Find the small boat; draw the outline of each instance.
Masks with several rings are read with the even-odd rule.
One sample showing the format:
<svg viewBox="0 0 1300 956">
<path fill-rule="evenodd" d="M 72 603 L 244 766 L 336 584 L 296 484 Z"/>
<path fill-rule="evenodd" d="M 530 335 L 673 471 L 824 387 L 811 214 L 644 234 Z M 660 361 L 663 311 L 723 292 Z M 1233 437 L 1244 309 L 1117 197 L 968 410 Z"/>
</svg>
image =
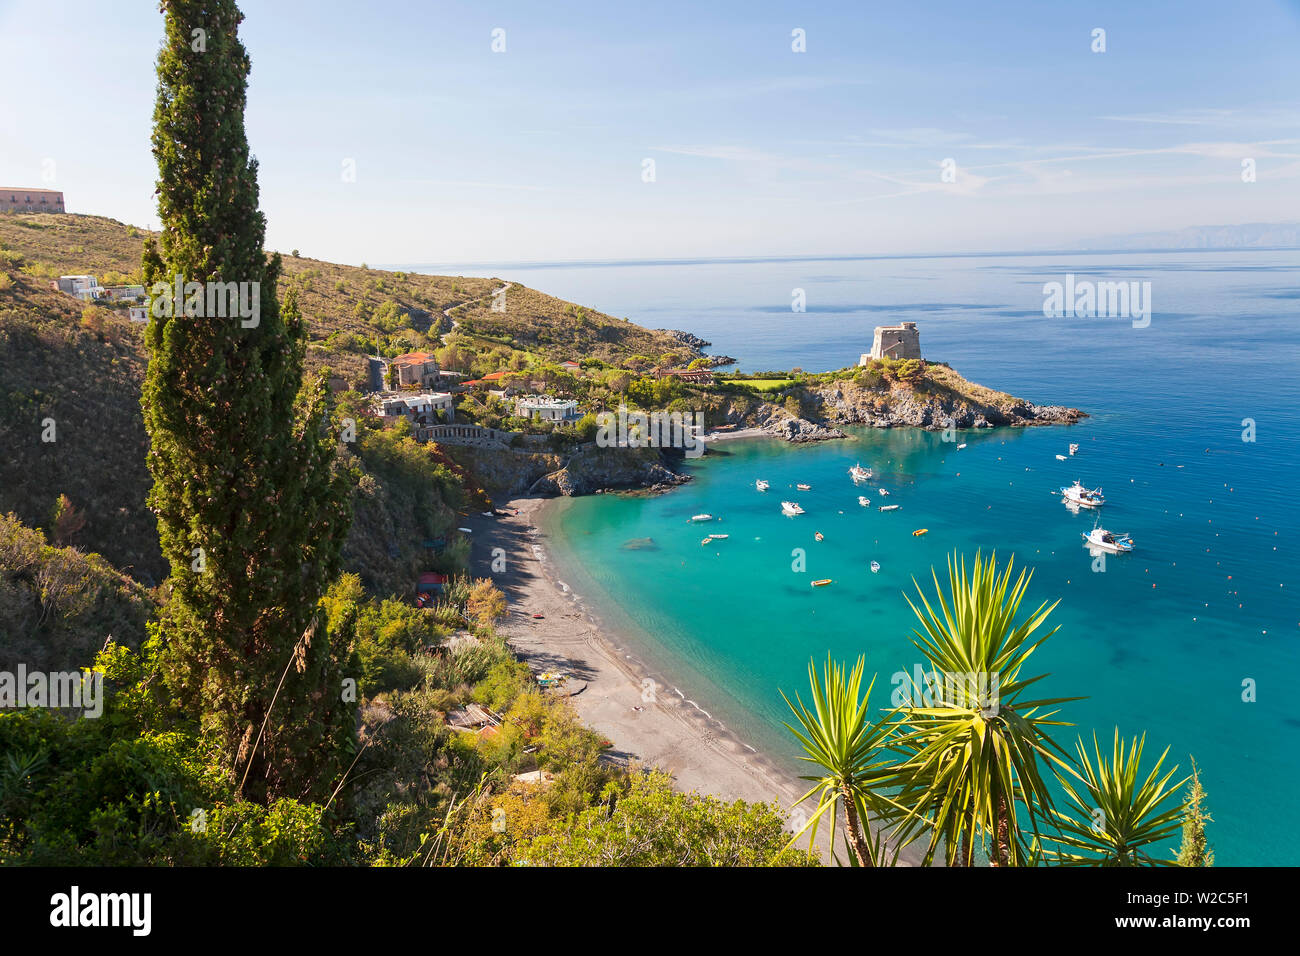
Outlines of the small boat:
<svg viewBox="0 0 1300 956">
<path fill-rule="evenodd" d="M 713 540 L 712 537 L 705 537 L 700 542 L 702 546 L 706 546 L 712 543 Z"/>
<path fill-rule="evenodd" d="M 1133 541 L 1128 534 L 1110 532 L 1105 529 L 1095 526 L 1093 530 L 1082 534 L 1083 542 L 1086 546 L 1097 548 L 1114 553 L 1124 553 L 1131 552 L 1134 548 Z"/>
<path fill-rule="evenodd" d="M 805 491 L 810 490 L 811 486 L 808 484 L 803 484 L 801 483 L 796 485 L 797 490 Z"/>
<path fill-rule="evenodd" d="M 922 536 L 928 533 L 928 529 L 924 528 L 912 531 L 912 535 L 917 537 Z"/>
<path fill-rule="evenodd" d="M 959 450 L 963 449 L 967 447 L 967 443 L 961 443 L 957 445 L 957 449 Z"/>
<path fill-rule="evenodd" d="M 884 506 L 880 506 L 879 510 L 883 512 L 897 510 L 902 506 L 898 505 L 886 505 Z"/>
<path fill-rule="evenodd" d="M 1069 454 L 1072 456 L 1077 454 L 1080 446 L 1076 443 L 1071 443 L 1069 446 Z"/>
<path fill-rule="evenodd" d="M 870 569 L 872 573 L 878 573 L 880 569 L 880 564 L 876 561 L 870 561 Z"/>
<path fill-rule="evenodd" d="M 818 579 L 811 582 L 811 587 L 821 587 L 829 585 L 832 583 L 832 579 Z"/>
<path fill-rule="evenodd" d="M 1058 460 L 1063 461 L 1067 460 L 1067 456 L 1066 456 L 1058 454 L 1054 456 Z"/>
<path fill-rule="evenodd" d="M 1100 487 L 1096 489 L 1087 489 L 1077 479 L 1072 485 L 1063 487 L 1060 490 L 1063 500 L 1085 507 L 1098 507 L 1104 504 L 1105 500 Z"/>
<path fill-rule="evenodd" d="M 692 522 L 705 522 L 715 520 L 713 515 L 706 513 L 702 513 L 692 516 L 689 520 Z"/>
<path fill-rule="evenodd" d="M 863 507 L 869 507 L 871 503 L 870 499 L 866 496 L 859 495 L 858 498 L 858 503 Z"/>
<path fill-rule="evenodd" d="M 868 468 L 864 468 L 858 463 L 849 469 L 849 475 L 855 482 L 870 480 L 873 476 L 872 470 Z"/>
<path fill-rule="evenodd" d="M 788 516 L 792 516 L 804 514 L 806 512 L 796 502 L 784 501 L 781 504 L 782 512 Z"/>
<path fill-rule="evenodd" d="M 883 496 L 887 496 L 891 493 L 889 491 L 883 488 L 879 488 L 878 493 Z"/>
<path fill-rule="evenodd" d="M 713 540 L 723 540 L 728 539 L 729 535 L 725 533 L 721 534 L 710 534 L 708 537 Z"/>
<path fill-rule="evenodd" d="M 815 540 L 820 542 L 824 540 L 824 535 L 820 532 L 815 532 Z"/>
<path fill-rule="evenodd" d="M 472 533 L 473 529 L 465 527 L 460 527 L 456 530 L 463 533 Z"/>
<path fill-rule="evenodd" d="M 763 492 L 768 490 L 771 484 L 766 480 L 758 479 L 755 483 L 756 490 Z"/>
</svg>

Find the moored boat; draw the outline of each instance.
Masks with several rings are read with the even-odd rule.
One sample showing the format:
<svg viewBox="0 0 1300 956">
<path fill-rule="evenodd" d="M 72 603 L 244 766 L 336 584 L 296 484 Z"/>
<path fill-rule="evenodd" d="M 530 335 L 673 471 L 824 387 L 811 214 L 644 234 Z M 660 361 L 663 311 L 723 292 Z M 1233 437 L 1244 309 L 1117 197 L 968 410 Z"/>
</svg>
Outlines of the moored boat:
<svg viewBox="0 0 1300 956">
<path fill-rule="evenodd" d="M 815 532 L 815 540 L 819 542 L 824 540 L 824 535 L 820 532 Z"/>
<path fill-rule="evenodd" d="M 897 510 L 902 506 L 898 505 L 883 505 L 885 506 L 880 506 L 879 510 L 883 512 Z"/>
<path fill-rule="evenodd" d="M 811 582 L 811 587 L 821 587 L 829 585 L 832 583 L 832 579 L 818 579 Z"/>
<path fill-rule="evenodd" d="M 928 533 L 928 529 L 924 528 L 912 531 L 912 535 L 917 537 L 922 536 Z"/>
<path fill-rule="evenodd" d="M 1082 534 L 1083 542 L 1086 546 L 1096 548 L 1114 553 L 1124 553 L 1131 552 L 1135 547 L 1129 534 L 1110 532 L 1096 525 L 1091 531 Z"/>
<path fill-rule="evenodd" d="M 723 540 L 728 539 L 729 535 L 725 533 L 720 534 L 711 534 L 707 537 L 712 540 Z"/>
<path fill-rule="evenodd" d="M 887 489 L 883 488 L 878 488 L 877 490 L 880 495 L 887 496 L 891 493 Z"/>
<path fill-rule="evenodd" d="M 805 513 L 798 503 L 789 501 L 782 501 L 781 506 L 782 512 L 788 516 L 800 515 Z"/>
<path fill-rule="evenodd" d="M 755 483 L 756 490 L 763 492 L 768 490 L 771 484 L 766 480 L 758 479 Z"/>
<path fill-rule="evenodd" d="M 707 513 L 702 513 L 692 516 L 689 520 L 693 522 L 705 522 L 714 520 L 714 516 Z"/>
<path fill-rule="evenodd" d="M 1078 453 L 1080 446 L 1076 443 L 1071 443 L 1069 446 L 1069 454 L 1072 456 Z"/>
<path fill-rule="evenodd" d="M 1063 461 L 1067 460 L 1067 456 L 1058 454 L 1054 456 L 1058 460 Z"/>
<path fill-rule="evenodd" d="M 1098 507 L 1104 504 L 1105 499 L 1101 488 L 1089 489 L 1084 486 L 1077 480 L 1071 486 L 1063 486 L 1060 490 L 1063 500 L 1087 507 Z"/>
<path fill-rule="evenodd" d="M 860 506 L 865 507 L 869 507 L 871 503 L 870 498 L 866 496 L 860 495 L 858 498 L 858 502 Z"/>
<path fill-rule="evenodd" d="M 878 573 L 880 570 L 880 564 L 876 561 L 872 560 L 870 564 L 870 569 L 872 573 Z"/>
<path fill-rule="evenodd" d="M 800 483 L 796 485 L 797 490 L 805 491 L 810 490 L 811 486 L 808 484 Z"/>
<path fill-rule="evenodd" d="M 857 462 L 854 466 L 849 469 L 849 474 L 854 482 L 870 480 L 873 476 L 873 471 L 869 468 L 864 468 Z"/>
</svg>

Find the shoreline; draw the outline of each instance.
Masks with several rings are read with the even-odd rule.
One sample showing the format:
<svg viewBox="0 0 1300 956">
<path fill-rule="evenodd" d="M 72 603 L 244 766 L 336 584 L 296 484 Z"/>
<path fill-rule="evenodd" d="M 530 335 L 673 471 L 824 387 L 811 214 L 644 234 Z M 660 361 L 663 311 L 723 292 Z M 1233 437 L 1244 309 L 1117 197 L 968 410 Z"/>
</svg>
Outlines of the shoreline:
<svg viewBox="0 0 1300 956">
<path fill-rule="evenodd" d="M 679 792 L 697 791 L 727 801 L 775 803 L 784 815 L 809 786 L 741 739 L 650 664 L 621 647 L 620 635 L 599 618 L 597 610 L 567 584 L 547 544 L 550 533 L 545 522 L 560 498 L 516 498 L 503 505 L 520 513 L 491 518 L 475 515 L 461 519 L 472 529 L 472 563 L 476 572 L 491 564 L 495 548 L 505 550 L 506 571 L 487 574 L 506 595 L 509 613 L 499 629 L 517 655 L 536 671 L 557 670 L 569 674 L 572 680 L 586 684 L 569 698 L 580 718 L 614 744 L 611 755 L 623 762 L 657 767 L 670 773 Z M 829 846 L 824 826 L 817 841 L 825 863 Z M 771 437 L 760 434 L 727 437 Z"/>
</svg>

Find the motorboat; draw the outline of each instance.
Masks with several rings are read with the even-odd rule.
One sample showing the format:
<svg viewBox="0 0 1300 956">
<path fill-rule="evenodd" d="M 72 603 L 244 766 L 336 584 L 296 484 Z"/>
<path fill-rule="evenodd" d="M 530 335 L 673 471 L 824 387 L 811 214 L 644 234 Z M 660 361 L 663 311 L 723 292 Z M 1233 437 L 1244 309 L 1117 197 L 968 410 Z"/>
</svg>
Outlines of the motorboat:
<svg viewBox="0 0 1300 956">
<path fill-rule="evenodd" d="M 871 500 L 867 496 L 860 495 L 858 498 L 858 502 L 860 506 L 865 507 L 869 507 L 871 504 Z"/>
<path fill-rule="evenodd" d="M 755 483 L 756 490 L 763 492 L 767 491 L 771 484 L 766 480 L 758 479 Z"/>
<path fill-rule="evenodd" d="M 1091 531 L 1082 534 L 1083 541 L 1086 546 L 1114 553 L 1127 553 L 1135 549 L 1132 539 L 1128 534 L 1110 532 L 1096 525 Z"/>
<path fill-rule="evenodd" d="M 801 515 L 805 513 L 804 509 L 796 502 L 786 501 L 782 501 L 781 506 L 782 512 L 788 516 L 792 516 Z"/>
<path fill-rule="evenodd" d="M 811 582 L 811 587 L 823 587 L 832 584 L 832 579 L 818 579 Z"/>
<path fill-rule="evenodd" d="M 689 520 L 693 522 L 705 522 L 714 520 L 714 516 L 707 513 L 702 513 L 692 516 Z"/>
<path fill-rule="evenodd" d="M 873 476 L 873 471 L 869 468 L 864 468 L 858 463 L 849 469 L 849 476 L 856 482 L 870 480 Z"/>
<path fill-rule="evenodd" d="M 723 540 L 728 539 L 729 535 L 725 533 L 720 534 L 710 534 L 708 537 L 712 540 Z"/>
<path fill-rule="evenodd" d="M 902 506 L 898 505 L 886 505 L 884 506 L 880 506 L 879 510 L 883 512 L 897 510 Z"/>
<path fill-rule="evenodd" d="M 967 443 L 961 443 L 957 445 L 957 449 L 960 450 L 964 449 L 967 447 Z"/>
<path fill-rule="evenodd" d="M 713 539 L 710 537 L 705 537 L 700 542 L 702 546 L 706 546 L 712 543 Z"/>
<path fill-rule="evenodd" d="M 1067 460 L 1067 456 L 1058 454 L 1054 456 L 1058 460 L 1063 461 Z"/>
<path fill-rule="evenodd" d="M 1069 454 L 1072 456 L 1077 454 L 1079 450 L 1079 444 L 1075 443 L 1071 443 L 1069 446 Z"/>
<path fill-rule="evenodd" d="M 811 485 L 807 484 L 800 483 L 796 485 L 797 490 L 806 491 L 811 490 Z"/>
<path fill-rule="evenodd" d="M 878 573 L 880 570 L 880 564 L 876 561 L 870 561 L 870 569 L 872 573 Z"/>
<path fill-rule="evenodd" d="M 824 540 L 824 535 L 820 532 L 815 532 L 815 540 L 819 542 Z"/>
<path fill-rule="evenodd" d="M 1071 486 L 1063 486 L 1060 490 L 1063 500 L 1075 503 L 1084 507 L 1098 507 L 1104 504 L 1105 499 L 1101 488 L 1091 489 L 1086 488 L 1077 479 Z"/>
<path fill-rule="evenodd" d="M 878 493 L 883 496 L 887 496 L 891 493 L 887 489 L 883 488 L 878 488 Z"/>
<path fill-rule="evenodd" d="M 924 535 L 928 533 L 928 529 L 923 528 L 912 531 L 913 536 L 919 537 Z"/>
</svg>

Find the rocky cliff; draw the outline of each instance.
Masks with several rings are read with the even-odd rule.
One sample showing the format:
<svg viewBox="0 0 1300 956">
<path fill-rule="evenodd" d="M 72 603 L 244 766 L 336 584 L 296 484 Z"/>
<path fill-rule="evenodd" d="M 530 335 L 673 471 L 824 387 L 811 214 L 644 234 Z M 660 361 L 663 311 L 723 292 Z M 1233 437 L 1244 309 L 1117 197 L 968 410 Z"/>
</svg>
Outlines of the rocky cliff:
<svg viewBox="0 0 1300 956">
<path fill-rule="evenodd" d="M 486 490 L 495 495 L 510 496 L 526 494 L 576 496 L 617 489 L 644 489 L 662 491 L 690 479 L 671 470 L 657 450 L 652 448 L 601 448 L 593 443 L 580 446 L 568 453 L 545 452 L 511 448 L 497 449 L 443 446 L 448 455 L 469 469 Z"/>
</svg>

